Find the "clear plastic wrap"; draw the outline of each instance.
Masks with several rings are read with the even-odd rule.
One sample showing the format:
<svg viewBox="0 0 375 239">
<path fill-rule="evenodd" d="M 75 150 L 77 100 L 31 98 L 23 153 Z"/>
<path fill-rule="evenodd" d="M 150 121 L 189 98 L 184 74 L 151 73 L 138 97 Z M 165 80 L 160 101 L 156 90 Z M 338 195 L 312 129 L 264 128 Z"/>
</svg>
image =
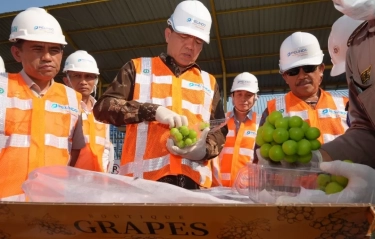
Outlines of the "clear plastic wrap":
<svg viewBox="0 0 375 239">
<path fill-rule="evenodd" d="M 22 187 L 29 201 L 36 202 L 59 202 L 82 203 L 200 203 L 207 204 L 218 203 L 222 204 L 227 203 L 239 203 L 241 202 L 230 200 L 225 200 L 203 193 L 190 191 L 170 184 L 123 176 L 89 171 L 66 166 L 50 166 L 36 169 L 29 174 L 29 178 L 25 181 Z"/>
</svg>

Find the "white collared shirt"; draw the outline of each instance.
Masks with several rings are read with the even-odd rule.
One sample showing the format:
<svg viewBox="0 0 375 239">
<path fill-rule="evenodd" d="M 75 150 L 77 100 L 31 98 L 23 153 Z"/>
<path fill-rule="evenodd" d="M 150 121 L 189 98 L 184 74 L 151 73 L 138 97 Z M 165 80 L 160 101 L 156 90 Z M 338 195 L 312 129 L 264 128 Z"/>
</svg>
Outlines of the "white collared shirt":
<svg viewBox="0 0 375 239">
<path fill-rule="evenodd" d="M 54 79 L 52 79 L 50 80 L 50 84 L 42 91 L 38 85 L 25 73 L 24 69 L 22 69 L 22 70 L 20 73 L 23 79 L 26 84 L 31 90 L 35 96 L 39 97 L 43 97 L 54 82 Z"/>
<path fill-rule="evenodd" d="M 239 128 L 241 124 L 241 123 L 245 123 L 248 120 L 252 120 L 252 116 L 253 112 L 252 109 L 250 110 L 243 121 L 241 122 L 237 119 L 234 113 L 235 109 L 235 107 L 232 112 L 231 110 L 230 117 L 233 117 L 234 119 L 236 130 L 237 133 Z"/>
</svg>

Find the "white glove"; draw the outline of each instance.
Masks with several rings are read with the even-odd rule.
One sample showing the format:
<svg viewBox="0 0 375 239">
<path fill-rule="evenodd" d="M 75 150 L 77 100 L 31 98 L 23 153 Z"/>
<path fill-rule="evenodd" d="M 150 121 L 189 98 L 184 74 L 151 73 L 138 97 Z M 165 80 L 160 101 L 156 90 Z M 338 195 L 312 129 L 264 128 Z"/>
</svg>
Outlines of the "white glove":
<svg viewBox="0 0 375 239">
<path fill-rule="evenodd" d="M 202 131 L 200 139 L 194 145 L 186 147 L 181 149 L 178 147 L 174 145 L 174 143 L 173 139 L 168 139 L 166 144 L 168 151 L 172 154 L 177 155 L 190 160 L 195 161 L 199 161 L 203 159 L 205 157 L 206 153 L 206 140 L 208 133 L 210 129 L 206 128 Z"/>
<path fill-rule="evenodd" d="M 303 197 L 299 195 L 295 197 L 282 196 L 277 199 L 277 203 L 347 203 L 375 203 L 375 170 L 370 167 L 366 165 L 345 162 L 337 160 L 332 162 L 324 162 L 320 164 L 320 168 L 324 171 L 333 175 L 338 175 L 343 176 L 349 179 L 349 182 L 345 189 L 339 193 L 327 195 L 323 192 L 307 197 Z"/>
<path fill-rule="evenodd" d="M 188 121 L 186 116 L 182 115 L 180 115 L 162 106 L 159 106 L 156 111 L 155 119 L 160 123 L 169 125 L 170 128 L 184 126 L 182 125 L 186 126 L 188 125 Z"/>
</svg>

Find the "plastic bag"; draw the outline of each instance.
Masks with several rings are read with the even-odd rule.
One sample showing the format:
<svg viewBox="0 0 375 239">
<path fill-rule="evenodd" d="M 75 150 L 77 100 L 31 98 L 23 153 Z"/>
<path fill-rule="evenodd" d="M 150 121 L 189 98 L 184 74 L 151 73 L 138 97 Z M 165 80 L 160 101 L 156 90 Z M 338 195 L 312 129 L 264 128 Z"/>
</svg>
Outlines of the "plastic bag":
<svg viewBox="0 0 375 239">
<path fill-rule="evenodd" d="M 123 176 L 89 171 L 66 166 L 50 166 L 36 169 L 30 173 L 28 178 L 21 187 L 30 201 L 35 202 L 58 202 L 91 203 L 210 203 L 239 203 L 241 202 L 230 200 L 225 200 L 203 193 L 190 191 L 170 184 Z"/>
</svg>

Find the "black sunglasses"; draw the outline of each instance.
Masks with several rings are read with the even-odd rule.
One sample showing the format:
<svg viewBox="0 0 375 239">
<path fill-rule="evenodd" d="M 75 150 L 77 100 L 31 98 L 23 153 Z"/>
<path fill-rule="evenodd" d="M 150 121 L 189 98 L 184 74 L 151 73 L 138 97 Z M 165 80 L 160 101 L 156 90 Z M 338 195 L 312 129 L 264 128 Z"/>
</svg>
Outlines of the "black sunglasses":
<svg viewBox="0 0 375 239">
<path fill-rule="evenodd" d="M 301 67 L 305 73 L 310 73 L 315 71 L 319 65 L 304 65 L 306 66 L 301 66 L 290 69 L 284 72 L 289 76 L 295 76 L 299 74 L 300 70 Z"/>
</svg>

